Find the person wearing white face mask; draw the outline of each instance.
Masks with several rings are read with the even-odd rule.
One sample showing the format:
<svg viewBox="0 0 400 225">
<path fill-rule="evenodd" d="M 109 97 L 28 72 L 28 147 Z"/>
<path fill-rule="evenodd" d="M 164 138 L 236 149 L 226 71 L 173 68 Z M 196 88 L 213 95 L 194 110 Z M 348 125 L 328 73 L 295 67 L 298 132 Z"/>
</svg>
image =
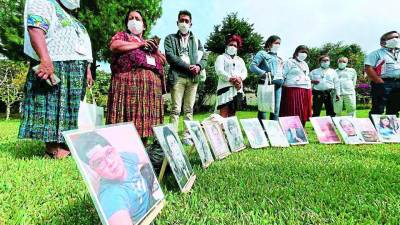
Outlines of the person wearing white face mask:
<svg viewBox="0 0 400 225">
<path fill-rule="evenodd" d="M 84 26 L 75 18 L 71 15 L 71 11 L 77 9 L 80 4 L 80 0 L 58 0 L 54 1 L 44 0 L 27 0 L 25 4 L 24 17 L 24 53 L 30 57 L 30 67 L 27 77 L 25 88 L 25 97 L 23 101 L 22 118 L 19 133 L 19 138 L 26 138 L 40 140 L 46 143 L 46 156 L 59 159 L 68 156 L 70 153 L 61 132 L 77 128 L 78 112 L 81 99 L 85 94 L 86 87 L 93 85 L 93 81 L 90 66 L 93 60 L 90 37 Z"/>
<path fill-rule="evenodd" d="M 270 112 L 270 120 L 278 120 L 280 110 L 281 96 L 281 88 L 283 84 L 283 76 L 282 72 L 283 68 L 283 61 L 277 54 L 280 47 L 281 41 L 280 37 L 273 35 L 267 39 L 263 50 L 259 51 L 255 56 L 250 66 L 250 71 L 258 75 L 259 79 L 258 85 L 262 85 L 269 80 L 267 78 L 267 73 L 272 73 L 272 83 L 275 87 L 275 107 L 274 112 Z M 266 112 L 258 111 L 258 117 L 261 121 L 266 119 Z"/>
<path fill-rule="evenodd" d="M 238 35 L 234 35 L 228 38 L 225 53 L 218 56 L 215 63 L 215 70 L 217 75 L 219 79 L 217 89 L 217 108 L 220 112 L 221 117 L 228 117 L 235 116 L 237 110 L 240 110 L 243 96 L 243 80 L 245 80 L 247 76 L 247 69 L 245 64 L 242 58 L 237 55 L 238 49 L 242 48 L 242 38 Z"/>
<path fill-rule="evenodd" d="M 309 69 L 308 65 L 305 61 L 308 55 L 308 49 L 305 45 L 301 45 L 296 48 L 292 58 L 291 58 L 285 62 L 283 71 L 284 83 L 282 91 L 282 96 L 280 114 L 281 117 L 290 116 L 299 116 L 299 117 L 304 127 L 306 122 L 312 115 L 312 100 L 311 81 L 309 77 Z"/>
<path fill-rule="evenodd" d="M 168 35 L 165 39 L 164 46 L 167 60 L 170 66 L 168 73 L 168 86 L 170 87 L 172 107 L 170 118 L 170 121 L 178 131 L 179 117 L 181 112 L 182 104 L 183 102 L 184 120 L 193 120 L 193 109 L 196 98 L 198 84 L 200 80 L 200 72 L 207 67 L 207 56 L 201 43 L 194 34 L 189 30 L 192 26 L 192 16 L 190 12 L 186 10 L 179 11 L 177 24 L 178 28 L 178 32 L 173 34 Z M 183 142 L 185 144 L 191 144 L 189 132 L 186 130 Z"/>
<path fill-rule="evenodd" d="M 325 105 L 326 115 L 333 117 L 336 115 L 333 108 L 333 100 L 335 84 L 337 77 L 336 71 L 330 68 L 330 59 L 328 55 L 323 55 L 319 57 L 320 68 L 315 69 L 310 72 L 310 77 L 312 85 L 313 103 L 313 117 L 319 117 L 323 105 Z"/>
<path fill-rule="evenodd" d="M 337 72 L 338 78 L 335 84 L 336 98 L 334 102 L 334 109 L 336 116 L 340 116 L 342 112 L 343 108 L 345 108 L 348 116 L 356 117 L 356 94 L 355 87 L 357 79 L 357 74 L 355 69 L 347 67 L 348 62 L 348 58 L 344 57 L 340 57 L 338 60 L 338 69 L 336 69 L 336 74 Z"/>
<path fill-rule="evenodd" d="M 365 71 L 371 81 L 371 87 L 372 107 L 370 111 L 370 115 L 375 114 L 381 114 L 385 113 L 388 115 L 398 115 L 400 108 L 400 103 L 399 99 L 400 95 L 400 49 L 399 32 L 395 31 L 391 31 L 381 35 L 380 42 L 381 48 L 367 55 L 364 62 L 365 67 Z"/>
<path fill-rule="evenodd" d="M 158 49 L 159 39 L 155 38 L 146 40 L 142 37 L 146 29 L 146 21 L 141 12 L 137 10 L 131 10 L 127 12 L 124 21 L 126 31 L 118 32 L 112 37 L 110 44 L 110 50 L 112 51 L 111 68 L 112 74 L 110 87 L 107 104 L 106 124 L 113 124 L 127 122 L 132 122 L 135 126 L 145 146 L 149 138 L 153 136 L 153 127 L 163 123 L 164 114 L 163 111 L 163 101 L 162 94 L 166 92 L 165 87 L 165 79 L 163 70 L 163 66 L 166 62 L 165 58 Z"/>
</svg>

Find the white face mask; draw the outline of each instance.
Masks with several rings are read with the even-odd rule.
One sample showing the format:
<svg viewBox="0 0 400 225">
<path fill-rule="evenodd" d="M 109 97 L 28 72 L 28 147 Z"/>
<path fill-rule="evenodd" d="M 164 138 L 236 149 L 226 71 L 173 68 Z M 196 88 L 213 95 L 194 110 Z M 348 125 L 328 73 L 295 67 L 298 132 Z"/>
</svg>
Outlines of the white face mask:
<svg viewBox="0 0 400 225">
<path fill-rule="evenodd" d="M 330 65 L 330 61 L 326 61 L 328 62 L 321 62 L 321 64 L 320 64 L 323 69 L 325 69 L 329 68 Z"/>
<path fill-rule="evenodd" d="M 400 45 L 399 38 L 393 38 L 388 40 L 387 39 L 385 47 L 393 49 L 394 48 L 399 48 L 399 43 Z"/>
<path fill-rule="evenodd" d="M 188 33 L 190 28 L 190 24 L 184 23 L 178 23 L 178 26 L 179 30 L 182 34 L 186 34 Z"/>
<path fill-rule="evenodd" d="M 128 28 L 133 34 L 138 35 L 142 34 L 143 30 L 144 30 L 143 23 L 142 21 L 137 21 L 139 20 L 131 19 L 133 20 L 129 20 L 127 26 Z"/>
<path fill-rule="evenodd" d="M 346 68 L 347 67 L 347 63 L 344 63 L 342 62 L 338 64 L 338 68 L 342 70 Z"/>
<path fill-rule="evenodd" d="M 276 53 L 277 53 L 280 47 L 280 44 L 273 44 L 270 50 L 271 52 Z"/>
<path fill-rule="evenodd" d="M 226 53 L 231 56 L 233 56 L 237 54 L 237 48 L 233 46 L 228 46 L 226 50 Z"/>
<path fill-rule="evenodd" d="M 299 61 L 304 61 L 307 57 L 307 53 L 298 53 L 297 58 Z"/>
<path fill-rule="evenodd" d="M 65 7 L 70 10 L 72 10 L 76 9 L 80 7 L 80 0 L 60 0 L 61 4 Z"/>
</svg>

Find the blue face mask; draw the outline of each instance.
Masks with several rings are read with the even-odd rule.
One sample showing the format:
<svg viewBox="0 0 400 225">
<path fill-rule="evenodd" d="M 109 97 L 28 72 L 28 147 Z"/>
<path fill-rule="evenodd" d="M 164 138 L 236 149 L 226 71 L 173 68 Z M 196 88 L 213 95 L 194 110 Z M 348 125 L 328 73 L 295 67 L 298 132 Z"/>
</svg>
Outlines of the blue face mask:
<svg viewBox="0 0 400 225">
<path fill-rule="evenodd" d="M 325 61 L 327 62 L 321 62 L 320 67 L 321 65 L 321 68 L 325 69 L 329 68 L 330 64 L 330 61 Z"/>
</svg>

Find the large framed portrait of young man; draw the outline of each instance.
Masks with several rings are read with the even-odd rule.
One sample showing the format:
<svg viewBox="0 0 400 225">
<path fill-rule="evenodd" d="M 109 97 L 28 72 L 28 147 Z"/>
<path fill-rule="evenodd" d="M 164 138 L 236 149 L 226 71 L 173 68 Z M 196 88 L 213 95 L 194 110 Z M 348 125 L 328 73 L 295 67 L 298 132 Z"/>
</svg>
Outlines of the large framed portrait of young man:
<svg viewBox="0 0 400 225">
<path fill-rule="evenodd" d="M 124 124 L 112 125 L 97 128 L 92 130 L 76 130 L 68 131 L 63 133 L 67 144 L 77 165 L 79 170 L 83 177 L 100 218 L 103 224 L 109 225 L 126 224 L 150 224 L 152 221 L 161 210 L 164 204 L 164 195 L 158 182 L 149 158 L 146 152 L 142 142 L 132 122 Z"/>
</svg>

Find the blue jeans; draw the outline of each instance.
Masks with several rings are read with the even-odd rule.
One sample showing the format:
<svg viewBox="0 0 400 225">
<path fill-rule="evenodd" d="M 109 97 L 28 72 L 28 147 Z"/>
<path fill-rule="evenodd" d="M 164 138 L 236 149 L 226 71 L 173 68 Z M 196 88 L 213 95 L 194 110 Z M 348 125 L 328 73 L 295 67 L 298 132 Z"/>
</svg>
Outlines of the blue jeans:
<svg viewBox="0 0 400 225">
<path fill-rule="evenodd" d="M 383 79 L 385 83 L 379 84 L 371 83 L 371 87 L 372 107 L 369 113 L 370 115 L 375 114 L 382 114 L 386 113 L 388 115 L 394 115 L 398 116 L 398 112 L 400 111 L 400 80 L 388 79 Z M 386 112 L 384 111 L 386 107 Z"/>
<path fill-rule="evenodd" d="M 284 82 L 283 78 L 278 80 L 274 80 L 273 79 L 272 84 L 274 84 L 275 92 L 275 109 L 273 114 L 271 111 L 270 116 L 270 120 L 278 120 L 279 116 L 281 100 L 282 86 Z M 267 113 L 265 112 L 258 111 L 258 118 L 261 122 L 261 120 L 265 120 L 267 117 Z"/>
</svg>

